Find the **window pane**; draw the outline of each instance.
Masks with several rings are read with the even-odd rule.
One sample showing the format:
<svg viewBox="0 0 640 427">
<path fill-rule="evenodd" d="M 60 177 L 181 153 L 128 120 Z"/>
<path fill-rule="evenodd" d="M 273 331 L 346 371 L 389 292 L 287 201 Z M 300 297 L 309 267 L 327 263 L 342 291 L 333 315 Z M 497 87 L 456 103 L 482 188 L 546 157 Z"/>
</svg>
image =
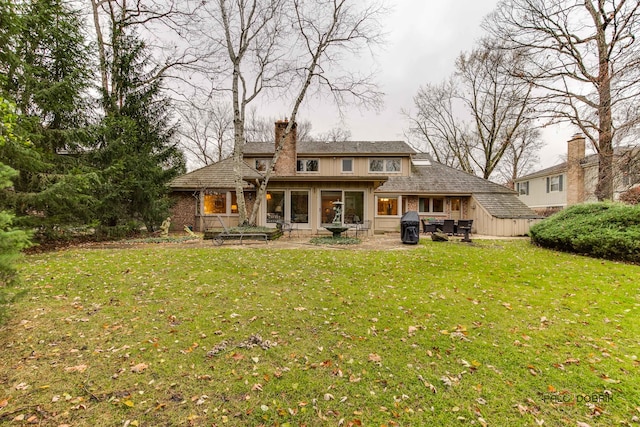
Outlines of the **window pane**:
<svg viewBox="0 0 640 427">
<path fill-rule="evenodd" d="M 235 192 L 231 192 L 231 213 L 237 214 L 238 212 L 238 210 L 237 197 Z"/>
<path fill-rule="evenodd" d="M 311 172 L 317 172 L 318 170 L 318 160 L 307 160 L 306 163 L 306 171 Z"/>
<path fill-rule="evenodd" d="M 342 162 L 342 171 L 345 172 L 352 172 L 353 170 L 353 160 L 351 159 L 343 159 Z"/>
<path fill-rule="evenodd" d="M 379 197 L 377 205 L 377 215 L 398 215 L 398 198 L 393 198 Z"/>
<path fill-rule="evenodd" d="M 436 212 L 440 213 L 444 212 L 444 199 L 442 198 L 433 198 L 432 203 L 432 212 Z"/>
<path fill-rule="evenodd" d="M 419 198 L 419 212 L 429 212 L 430 210 L 430 199 L 428 198 Z"/>
<path fill-rule="evenodd" d="M 290 214 L 292 223 L 308 223 L 308 216 L 309 202 L 308 191 L 291 191 L 291 210 Z"/>
<path fill-rule="evenodd" d="M 269 165 L 269 160 L 265 159 L 256 159 L 255 164 L 255 168 L 259 171 L 263 172 L 266 171 Z"/>
<path fill-rule="evenodd" d="M 336 213 L 334 209 L 335 205 L 332 203 L 335 201 L 342 201 L 342 191 L 321 191 L 321 196 L 322 224 L 329 224 L 333 222 Z"/>
<path fill-rule="evenodd" d="M 226 214 L 226 193 L 221 194 L 205 194 L 204 201 L 204 214 Z"/>
<path fill-rule="evenodd" d="M 348 190 L 345 194 L 344 221 L 344 223 L 349 224 L 361 223 L 364 218 L 364 193 L 361 191 L 348 192 Z"/>
<path fill-rule="evenodd" d="M 304 162 L 301 160 L 297 160 L 296 165 L 296 169 L 299 173 L 300 172 L 304 171 Z"/>
<path fill-rule="evenodd" d="M 369 166 L 369 170 L 373 172 L 383 172 L 384 170 L 384 160 L 380 159 L 370 159 Z"/>
<path fill-rule="evenodd" d="M 386 171 L 389 172 L 398 172 L 400 171 L 401 163 L 400 159 L 387 159 L 386 162 Z"/>
<path fill-rule="evenodd" d="M 267 202 L 267 223 L 276 223 L 283 220 L 284 216 L 284 191 L 269 191 L 266 196 Z"/>
</svg>

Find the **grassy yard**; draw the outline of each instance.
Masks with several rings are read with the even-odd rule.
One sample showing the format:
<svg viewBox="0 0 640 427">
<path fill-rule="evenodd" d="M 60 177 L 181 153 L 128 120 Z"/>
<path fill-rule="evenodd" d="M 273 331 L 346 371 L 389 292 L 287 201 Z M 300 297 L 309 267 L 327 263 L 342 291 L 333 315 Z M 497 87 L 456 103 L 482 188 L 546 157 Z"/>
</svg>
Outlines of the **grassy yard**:
<svg viewBox="0 0 640 427">
<path fill-rule="evenodd" d="M 58 426 L 299 426 L 459 426 L 592 426 L 637 425 L 640 409 L 640 267 L 537 249 L 522 241 L 484 241 L 471 245 L 427 242 L 407 251 L 298 250 L 147 247 L 143 249 L 72 250 L 28 256 L 21 270 L 23 281 L 0 334 L 0 424 Z"/>
</svg>

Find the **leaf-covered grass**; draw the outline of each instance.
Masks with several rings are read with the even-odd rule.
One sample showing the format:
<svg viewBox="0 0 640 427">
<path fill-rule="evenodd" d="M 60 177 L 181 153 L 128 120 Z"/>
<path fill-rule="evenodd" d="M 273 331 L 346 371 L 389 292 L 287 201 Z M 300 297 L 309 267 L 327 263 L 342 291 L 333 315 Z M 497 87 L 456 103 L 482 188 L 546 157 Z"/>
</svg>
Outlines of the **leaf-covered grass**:
<svg viewBox="0 0 640 427">
<path fill-rule="evenodd" d="M 361 241 L 359 238 L 346 236 L 335 237 L 331 236 L 322 236 L 318 237 L 314 237 L 310 239 L 310 243 L 317 245 L 357 245 L 361 243 Z"/>
<path fill-rule="evenodd" d="M 160 425 L 232 426 L 423 425 L 557 426 L 584 422 L 591 426 L 626 425 L 640 415 L 638 387 L 640 342 L 640 267 L 543 250 L 522 241 L 486 241 L 469 245 L 424 241 L 419 247 L 400 251 L 355 251 L 153 247 L 123 250 L 74 250 L 29 256 L 21 269 L 24 294 L 10 308 L 13 317 L 0 329 L 0 423 L 85 426 Z"/>
</svg>

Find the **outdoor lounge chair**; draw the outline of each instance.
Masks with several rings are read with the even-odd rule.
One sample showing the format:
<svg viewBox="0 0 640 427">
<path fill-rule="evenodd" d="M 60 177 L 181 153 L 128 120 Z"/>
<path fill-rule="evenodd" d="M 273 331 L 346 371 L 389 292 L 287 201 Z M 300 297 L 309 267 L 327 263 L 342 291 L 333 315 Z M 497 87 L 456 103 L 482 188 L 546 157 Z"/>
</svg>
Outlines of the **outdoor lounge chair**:
<svg viewBox="0 0 640 427">
<path fill-rule="evenodd" d="M 239 239 L 241 244 L 244 238 L 257 238 L 264 239 L 265 243 L 269 242 L 268 241 L 268 237 L 266 233 L 245 233 L 241 231 L 232 233 L 218 214 L 217 218 L 222 227 L 224 231 L 220 233 L 214 237 L 213 242 L 216 245 L 222 245 L 225 240 L 235 239 Z"/>
</svg>

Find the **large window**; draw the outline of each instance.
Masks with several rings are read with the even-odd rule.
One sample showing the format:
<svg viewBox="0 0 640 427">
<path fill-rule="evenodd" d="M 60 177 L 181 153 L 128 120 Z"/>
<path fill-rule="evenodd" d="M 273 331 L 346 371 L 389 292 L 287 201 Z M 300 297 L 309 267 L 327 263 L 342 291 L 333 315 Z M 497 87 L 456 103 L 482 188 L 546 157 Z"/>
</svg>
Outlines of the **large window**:
<svg viewBox="0 0 640 427">
<path fill-rule="evenodd" d="M 285 192 L 277 190 L 275 191 L 268 191 L 266 195 L 266 204 L 267 216 L 266 223 L 275 223 L 280 222 L 284 220 L 284 212 Z"/>
<path fill-rule="evenodd" d="M 563 191 L 563 175 L 555 175 L 557 176 L 547 177 L 546 182 L 547 189 L 547 193 L 552 192 L 559 192 Z"/>
<path fill-rule="evenodd" d="M 226 191 L 221 193 L 213 193 L 204 195 L 204 215 L 219 214 L 226 214 L 226 203 L 227 195 Z"/>
<path fill-rule="evenodd" d="M 300 172 L 318 172 L 319 168 L 319 161 L 316 159 L 298 159 L 297 162 L 297 171 Z"/>
<path fill-rule="evenodd" d="M 398 197 L 378 197 L 377 202 L 377 215 L 389 215 L 391 216 L 398 215 L 398 208 L 399 204 L 398 201 Z"/>
<path fill-rule="evenodd" d="M 321 213 L 322 211 L 321 220 L 321 224 L 328 224 L 333 223 L 335 218 L 336 214 L 335 206 L 333 202 L 342 202 L 342 191 L 333 191 L 321 190 Z"/>
<path fill-rule="evenodd" d="M 308 223 L 309 219 L 309 194 L 307 190 L 303 191 L 291 191 L 290 198 L 290 221 L 293 223 Z"/>
<path fill-rule="evenodd" d="M 204 194 L 203 205 L 203 215 L 227 214 L 229 213 L 234 214 L 238 213 L 237 197 L 235 191 L 229 192 L 213 192 Z M 229 208 L 229 211 L 226 209 Z"/>
<path fill-rule="evenodd" d="M 444 213 L 444 198 L 433 197 L 435 198 L 419 198 L 419 211 L 423 213 Z"/>
<path fill-rule="evenodd" d="M 364 192 L 360 191 L 345 191 L 344 196 L 345 203 L 344 208 L 344 224 L 353 224 L 362 223 L 364 216 Z"/>
<path fill-rule="evenodd" d="M 369 159 L 369 172 L 401 172 L 401 159 L 397 158 L 389 158 L 387 159 Z"/>
</svg>

